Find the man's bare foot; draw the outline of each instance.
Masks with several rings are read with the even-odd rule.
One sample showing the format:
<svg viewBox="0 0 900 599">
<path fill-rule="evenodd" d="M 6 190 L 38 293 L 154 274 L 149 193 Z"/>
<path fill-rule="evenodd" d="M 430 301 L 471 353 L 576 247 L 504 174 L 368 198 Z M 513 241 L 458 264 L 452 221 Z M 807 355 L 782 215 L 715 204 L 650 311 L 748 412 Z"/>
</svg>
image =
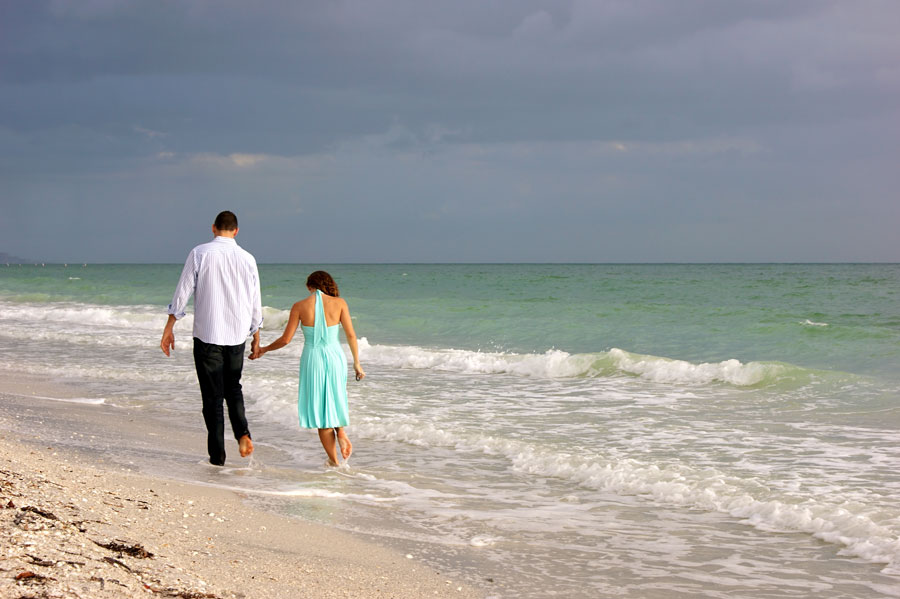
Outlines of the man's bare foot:
<svg viewBox="0 0 900 599">
<path fill-rule="evenodd" d="M 338 434 L 337 438 L 340 446 L 341 454 L 344 460 L 346 460 L 351 456 L 352 452 L 352 444 L 349 439 L 343 431 Z"/>
<path fill-rule="evenodd" d="M 246 457 L 253 453 L 254 448 L 252 441 L 249 435 L 244 435 L 239 441 L 239 449 L 241 457 Z"/>
</svg>

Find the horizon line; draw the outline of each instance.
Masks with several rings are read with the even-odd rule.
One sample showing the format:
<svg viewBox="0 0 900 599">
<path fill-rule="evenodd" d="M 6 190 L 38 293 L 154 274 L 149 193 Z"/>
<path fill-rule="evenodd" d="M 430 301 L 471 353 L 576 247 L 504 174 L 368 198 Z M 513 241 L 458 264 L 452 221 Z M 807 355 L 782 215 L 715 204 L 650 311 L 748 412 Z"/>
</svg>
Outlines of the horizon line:
<svg viewBox="0 0 900 599">
<path fill-rule="evenodd" d="M 899 265 L 900 261 L 858 261 L 851 260 L 847 261 L 612 261 L 602 262 L 580 261 L 461 261 L 388 261 L 368 262 L 346 261 L 303 261 L 299 262 L 265 261 L 256 261 L 261 265 L 363 265 L 367 266 L 382 265 L 549 265 L 620 265 L 624 266 L 645 265 L 872 265 L 876 264 L 889 265 Z M 180 265 L 184 262 L 96 262 L 74 261 L 70 262 L 38 261 L 18 261 L 14 262 L 6 262 L 6 266 L 69 266 L 76 267 L 90 265 Z"/>
</svg>

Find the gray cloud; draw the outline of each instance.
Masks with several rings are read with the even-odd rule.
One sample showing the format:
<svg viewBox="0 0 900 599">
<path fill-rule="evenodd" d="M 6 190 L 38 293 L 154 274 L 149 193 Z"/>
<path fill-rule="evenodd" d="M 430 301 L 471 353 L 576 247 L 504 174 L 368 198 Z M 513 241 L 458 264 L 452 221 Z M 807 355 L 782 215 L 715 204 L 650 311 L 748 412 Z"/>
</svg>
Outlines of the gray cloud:
<svg viewBox="0 0 900 599">
<path fill-rule="evenodd" d="M 243 241 L 264 260 L 526 260 L 899 260 L 900 246 L 889 224 L 896 223 L 900 116 L 900 41 L 894 33 L 900 7 L 886 0 L 855 4 L 835 1 L 673 2 L 658 0 L 486 3 L 474 0 L 430 3 L 394 0 L 319 2 L 90 2 L 5 2 L 0 9 L 0 117 L 1 251 L 50 260 L 179 260 L 221 207 L 240 210 Z"/>
</svg>

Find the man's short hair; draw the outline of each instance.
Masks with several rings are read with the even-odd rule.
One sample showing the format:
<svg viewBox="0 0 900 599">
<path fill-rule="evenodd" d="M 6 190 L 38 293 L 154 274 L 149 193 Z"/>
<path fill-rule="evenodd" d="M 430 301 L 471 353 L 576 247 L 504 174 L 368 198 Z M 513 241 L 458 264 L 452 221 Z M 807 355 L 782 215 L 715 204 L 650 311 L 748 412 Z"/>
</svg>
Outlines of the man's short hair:
<svg viewBox="0 0 900 599">
<path fill-rule="evenodd" d="M 225 210 L 219 213 L 215 220 L 214 225 L 218 230 L 225 231 L 230 231 L 238 229 L 238 221 L 236 216 L 233 212 Z"/>
</svg>

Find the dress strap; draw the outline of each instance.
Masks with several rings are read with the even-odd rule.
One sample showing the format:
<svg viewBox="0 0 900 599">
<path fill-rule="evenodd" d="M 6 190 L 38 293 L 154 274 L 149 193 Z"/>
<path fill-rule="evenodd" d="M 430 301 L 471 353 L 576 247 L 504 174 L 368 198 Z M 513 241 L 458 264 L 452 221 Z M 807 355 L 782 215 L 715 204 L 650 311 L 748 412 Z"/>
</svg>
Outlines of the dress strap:
<svg viewBox="0 0 900 599">
<path fill-rule="evenodd" d="M 325 319 L 324 308 L 321 289 L 316 291 L 315 315 L 314 330 L 314 336 L 316 343 L 324 342 L 326 338 L 327 324 Z"/>
</svg>

